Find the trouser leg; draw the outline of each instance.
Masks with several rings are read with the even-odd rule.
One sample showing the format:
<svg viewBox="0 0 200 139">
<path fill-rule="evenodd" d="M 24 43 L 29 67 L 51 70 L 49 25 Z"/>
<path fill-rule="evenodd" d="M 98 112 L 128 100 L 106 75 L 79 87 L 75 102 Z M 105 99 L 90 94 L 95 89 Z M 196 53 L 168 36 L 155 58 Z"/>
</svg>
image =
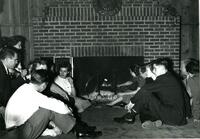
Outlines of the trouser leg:
<svg viewBox="0 0 200 139">
<path fill-rule="evenodd" d="M 40 108 L 39 109 L 39 110 L 34 113 L 23 125 L 19 127 L 19 135 L 18 133 L 19 139 L 35 139 L 39 137 L 43 132 L 46 128 L 50 120 L 51 118 L 52 120 L 52 112 L 46 109 Z"/>
<path fill-rule="evenodd" d="M 162 105 L 158 99 L 151 93 L 148 92 L 144 90 L 143 92 L 138 92 L 141 94 L 138 94 L 134 97 L 131 99 L 131 102 L 135 104 L 133 108 L 138 114 L 142 114 L 141 115 L 140 117 L 143 123 L 144 121 L 148 120 L 156 120 L 160 119 L 159 113 L 160 109 L 161 104 Z M 148 111 L 146 111 L 147 109 Z M 148 114 L 146 113 L 148 112 Z"/>
<path fill-rule="evenodd" d="M 72 118 L 74 117 L 67 114 L 59 114 L 43 108 L 41 108 L 33 114 L 30 119 L 27 120 L 24 125 L 21 126 L 19 130 L 20 132 L 20 138 L 18 139 L 35 139 L 39 137 L 43 132 L 46 128 L 49 122 L 50 121 L 54 121 L 54 122 L 64 133 L 68 133 L 73 127 L 75 123 L 75 118 Z"/>
<path fill-rule="evenodd" d="M 54 122 L 57 127 L 58 127 L 66 134 L 73 128 L 76 122 L 75 118 L 72 116 L 68 114 L 60 114 L 53 112 L 51 113 L 53 113 L 53 117 L 52 121 Z"/>
<path fill-rule="evenodd" d="M 140 112 L 139 116 L 141 123 L 142 123 L 149 120 L 152 121 L 154 121 L 158 120 L 156 117 L 151 115 L 151 111 L 149 110 L 143 110 L 145 111 Z"/>
<path fill-rule="evenodd" d="M 35 139 L 39 137 L 43 132 L 46 128 L 50 121 L 54 121 L 54 122 L 64 133 L 68 133 L 73 127 L 73 126 L 75 123 L 75 119 L 71 116 L 67 114 L 59 114 L 43 108 L 41 108 L 33 114 L 25 123 L 17 128 L 12 130 L 13 131 L 9 131 L 10 134 L 6 137 L 15 137 L 12 139 Z"/>
</svg>

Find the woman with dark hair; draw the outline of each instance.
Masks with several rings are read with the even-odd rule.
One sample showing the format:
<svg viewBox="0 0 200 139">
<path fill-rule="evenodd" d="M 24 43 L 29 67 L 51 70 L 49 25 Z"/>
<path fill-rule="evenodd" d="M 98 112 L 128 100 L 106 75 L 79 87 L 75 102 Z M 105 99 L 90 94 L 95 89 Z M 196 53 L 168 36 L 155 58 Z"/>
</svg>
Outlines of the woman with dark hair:
<svg viewBox="0 0 200 139">
<path fill-rule="evenodd" d="M 127 89 L 118 89 L 118 91 L 117 95 L 118 95 L 117 99 L 113 101 L 108 104 L 107 105 L 111 106 L 119 104 L 121 106 L 122 106 L 129 102 L 131 97 L 135 97 L 134 96 L 140 89 L 145 83 L 147 81 L 149 81 L 149 78 L 147 78 L 146 67 L 147 69 L 148 64 L 144 65 L 141 66 L 137 65 L 131 66 L 129 70 L 130 70 L 130 74 L 131 74 L 133 79 L 132 80 L 132 81 L 125 82 L 122 86 L 122 84 L 118 85 L 119 88 L 122 87 Z"/>
<path fill-rule="evenodd" d="M 132 97 L 127 109 L 129 113 L 121 117 L 114 118 L 115 121 L 119 123 L 134 123 L 136 114 L 140 114 L 140 119 L 142 123 L 142 127 L 145 128 L 158 127 L 162 125 L 162 123 L 169 125 L 183 125 L 187 123 L 186 117 L 187 117 L 186 106 L 185 102 L 186 103 L 190 103 L 185 101 L 184 95 L 185 91 L 182 87 L 181 82 L 182 81 L 177 80 L 173 73 L 171 73 L 171 67 L 168 62 L 168 58 L 159 58 L 158 60 L 152 61 L 150 70 L 152 77 L 155 80 L 151 83 L 147 84 L 144 85 L 134 97 Z"/>
<path fill-rule="evenodd" d="M 77 107 L 78 111 L 79 112 L 83 112 L 86 108 L 90 106 L 91 104 L 88 100 L 84 99 L 81 98 L 77 96 L 73 81 L 72 77 L 70 76 L 71 70 L 71 64 L 68 62 L 64 62 L 59 65 L 59 71 L 58 71 L 59 73 L 57 77 L 55 78 L 54 83 L 61 87 L 67 94 L 73 98 L 74 98 L 75 102 L 75 106 Z"/>
</svg>

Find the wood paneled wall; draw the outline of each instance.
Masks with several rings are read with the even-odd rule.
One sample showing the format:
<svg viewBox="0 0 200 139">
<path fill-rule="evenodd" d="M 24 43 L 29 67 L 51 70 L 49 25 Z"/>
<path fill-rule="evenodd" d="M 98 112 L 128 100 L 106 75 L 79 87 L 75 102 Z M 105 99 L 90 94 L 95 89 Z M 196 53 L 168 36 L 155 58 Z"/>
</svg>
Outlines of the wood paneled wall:
<svg viewBox="0 0 200 139">
<path fill-rule="evenodd" d="M 17 35 L 18 34 L 26 36 L 27 40 L 27 58 L 28 62 L 29 60 L 34 58 L 32 48 L 33 50 L 32 35 L 32 17 L 39 16 L 43 16 L 43 9 L 45 5 L 55 4 L 54 3 L 54 2 L 59 0 L 0 0 L 0 25 L 1 29 L 0 31 L 0 35 L 5 36 Z M 199 5 L 199 1 L 197 0 L 158 0 L 161 4 L 166 4 L 168 3 L 175 7 L 178 12 L 178 14 L 182 17 L 181 30 L 181 54 L 182 59 L 189 57 L 199 58 L 199 11 L 198 13 Z"/>
</svg>

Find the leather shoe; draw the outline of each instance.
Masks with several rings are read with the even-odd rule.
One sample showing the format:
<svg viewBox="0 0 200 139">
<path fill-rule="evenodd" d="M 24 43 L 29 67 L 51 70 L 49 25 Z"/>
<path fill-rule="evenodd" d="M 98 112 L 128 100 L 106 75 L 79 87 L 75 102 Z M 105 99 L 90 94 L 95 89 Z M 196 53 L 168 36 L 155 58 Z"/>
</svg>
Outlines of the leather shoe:
<svg viewBox="0 0 200 139">
<path fill-rule="evenodd" d="M 90 126 L 86 123 L 82 121 L 78 123 L 80 124 L 79 125 L 83 127 L 86 131 L 92 131 L 96 130 L 96 126 Z"/>
<path fill-rule="evenodd" d="M 86 126 L 86 130 L 91 131 L 92 131 L 96 130 L 96 126 Z"/>
<path fill-rule="evenodd" d="M 120 123 L 124 123 L 133 124 L 135 121 L 135 117 L 133 116 L 130 117 L 130 115 L 125 115 L 121 117 L 117 117 L 113 119 L 115 122 Z"/>
<path fill-rule="evenodd" d="M 86 123 L 82 121 L 79 121 L 78 124 L 83 127 L 84 127 L 84 129 L 88 131 L 92 131 L 96 130 L 96 126 L 90 126 Z"/>
<path fill-rule="evenodd" d="M 77 132 L 74 134 L 78 137 L 97 137 L 102 135 L 102 132 L 100 131 L 90 131 L 86 132 Z"/>
</svg>

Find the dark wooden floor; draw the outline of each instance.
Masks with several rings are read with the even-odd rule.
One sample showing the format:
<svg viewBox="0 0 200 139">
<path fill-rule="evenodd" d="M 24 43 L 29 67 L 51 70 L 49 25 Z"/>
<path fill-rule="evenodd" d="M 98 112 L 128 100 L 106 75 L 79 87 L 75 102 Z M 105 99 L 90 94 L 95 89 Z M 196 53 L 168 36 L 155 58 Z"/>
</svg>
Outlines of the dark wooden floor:
<svg viewBox="0 0 200 139">
<path fill-rule="evenodd" d="M 87 110 L 82 114 L 83 120 L 88 122 L 90 126 L 91 125 L 96 125 L 98 130 L 102 130 L 103 134 L 100 138 L 99 136 L 98 139 L 123 139 L 144 138 L 200 138 L 200 124 L 193 124 L 192 119 L 188 121 L 188 124 L 184 126 L 171 126 L 163 125 L 162 127 L 158 128 L 147 129 L 143 129 L 139 120 L 137 116 L 136 118 L 136 122 L 133 124 L 119 124 L 112 121 L 113 117 L 122 116 L 125 112 L 123 109 L 119 108 L 113 108 L 106 106 L 95 106 L 97 107 L 92 107 Z M 40 137 L 40 139 L 76 139 L 75 135 L 71 133 L 67 135 L 63 135 L 56 137 Z M 5 139 L 9 139 L 8 135 Z M 0 138 L 2 139 L 1 135 Z M 0 133 L 3 134 L 3 132 Z"/>
</svg>

